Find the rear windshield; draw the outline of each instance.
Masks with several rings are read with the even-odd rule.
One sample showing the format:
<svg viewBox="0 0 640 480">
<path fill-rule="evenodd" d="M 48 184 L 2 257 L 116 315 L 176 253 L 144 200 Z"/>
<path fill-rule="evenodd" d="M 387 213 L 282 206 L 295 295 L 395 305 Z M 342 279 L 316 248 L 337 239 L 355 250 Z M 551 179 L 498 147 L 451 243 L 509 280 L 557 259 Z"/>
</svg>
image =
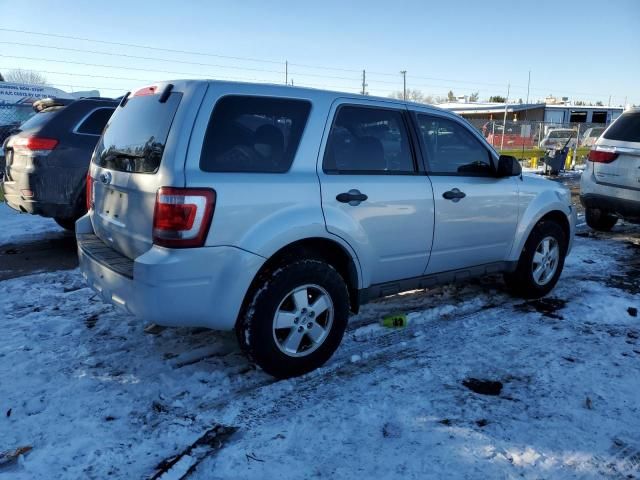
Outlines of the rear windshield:
<svg viewBox="0 0 640 480">
<path fill-rule="evenodd" d="M 614 122 L 604 135 L 604 138 L 614 140 L 632 142 L 640 142 L 640 112 L 634 113 L 623 114 L 618 120 Z"/>
<path fill-rule="evenodd" d="M 574 132 L 568 131 L 553 131 L 549 133 L 549 138 L 568 138 L 574 134 Z"/>
<path fill-rule="evenodd" d="M 247 172 L 280 173 L 288 171 L 291 165 L 303 132 L 311 106 L 308 101 L 278 98 L 241 96 L 227 96 L 217 102 L 208 125 L 201 154 L 200 165 L 201 170 L 209 172 Z"/>
<path fill-rule="evenodd" d="M 113 170 L 135 173 L 155 173 L 159 168 L 170 128 L 182 96 L 182 93 L 172 92 L 165 103 L 159 103 L 160 95 L 149 95 L 130 98 L 124 106 L 116 109 L 99 140 L 93 160 L 96 165 Z"/>
<path fill-rule="evenodd" d="M 37 113 L 27 120 L 20 126 L 20 130 L 26 130 L 39 129 L 53 117 L 56 115 L 59 110 L 52 110 L 48 111 Z"/>
</svg>

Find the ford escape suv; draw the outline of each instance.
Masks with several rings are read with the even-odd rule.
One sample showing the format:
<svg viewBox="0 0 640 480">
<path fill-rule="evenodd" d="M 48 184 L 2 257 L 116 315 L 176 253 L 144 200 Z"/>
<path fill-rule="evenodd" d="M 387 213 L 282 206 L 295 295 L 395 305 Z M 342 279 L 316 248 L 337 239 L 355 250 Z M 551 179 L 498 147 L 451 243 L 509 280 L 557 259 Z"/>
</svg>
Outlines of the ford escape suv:
<svg viewBox="0 0 640 480">
<path fill-rule="evenodd" d="M 625 112 L 609 126 L 595 143 L 589 155 L 586 167 L 581 178 L 580 200 L 585 207 L 585 218 L 588 225 L 595 230 L 608 231 L 614 227 L 620 217 L 632 222 L 640 223 L 640 108 Z"/>
<path fill-rule="evenodd" d="M 555 286 L 572 243 L 576 215 L 567 189 L 552 181 L 523 175 L 514 157 L 498 156 L 478 132 L 459 116 L 430 106 L 302 88 L 210 81 L 177 81 L 145 87 L 126 95 L 110 120 L 94 152 L 87 185 L 90 211 L 75 224 L 81 270 L 89 285 L 108 301 L 147 321 L 170 326 L 199 326 L 236 331 L 239 343 L 253 361 L 275 377 L 300 375 L 320 366 L 332 355 L 342 339 L 350 312 L 374 298 L 485 274 L 503 272 L 512 291 L 527 297 L 542 297 Z"/>
<path fill-rule="evenodd" d="M 7 139 L 4 148 L 6 162 L 3 189 L 7 204 L 12 208 L 21 212 L 51 217 L 64 228 L 72 230 L 77 219 L 86 213 L 85 180 L 92 153 L 103 129 L 119 102 L 112 99 L 86 98 L 77 100 L 48 98 L 36 101 L 33 106 L 37 113 L 21 125 L 16 133 Z"/>
</svg>

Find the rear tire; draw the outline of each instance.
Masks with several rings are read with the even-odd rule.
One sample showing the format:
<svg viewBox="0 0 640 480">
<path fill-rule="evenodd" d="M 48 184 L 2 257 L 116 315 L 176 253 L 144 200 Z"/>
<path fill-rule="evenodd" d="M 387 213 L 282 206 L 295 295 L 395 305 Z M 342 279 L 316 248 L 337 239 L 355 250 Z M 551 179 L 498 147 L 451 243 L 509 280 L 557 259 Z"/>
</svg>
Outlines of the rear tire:
<svg viewBox="0 0 640 480">
<path fill-rule="evenodd" d="M 54 221 L 60 226 L 65 229 L 72 232 L 75 232 L 75 223 L 77 219 L 75 218 L 66 218 L 54 217 Z"/>
<path fill-rule="evenodd" d="M 278 378 L 287 378 L 301 375 L 322 366 L 333 354 L 341 342 L 349 317 L 349 295 L 344 279 L 332 266 L 320 260 L 307 259 L 297 261 L 278 268 L 269 275 L 265 275 L 256 285 L 251 303 L 246 307 L 239 320 L 236 331 L 240 345 L 250 359 L 267 373 Z"/>
<path fill-rule="evenodd" d="M 552 221 L 542 221 L 535 226 L 526 242 L 520 257 L 515 271 L 504 275 L 506 286 L 517 296 L 529 299 L 542 297 L 549 293 L 555 286 L 562 272 L 567 249 L 567 240 L 564 232 L 560 225 Z"/>
<path fill-rule="evenodd" d="M 587 225 L 591 228 L 598 231 L 606 232 L 610 231 L 616 225 L 618 218 L 614 215 L 600 209 L 592 208 L 586 208 L 585 217 Z"/>
</svg>

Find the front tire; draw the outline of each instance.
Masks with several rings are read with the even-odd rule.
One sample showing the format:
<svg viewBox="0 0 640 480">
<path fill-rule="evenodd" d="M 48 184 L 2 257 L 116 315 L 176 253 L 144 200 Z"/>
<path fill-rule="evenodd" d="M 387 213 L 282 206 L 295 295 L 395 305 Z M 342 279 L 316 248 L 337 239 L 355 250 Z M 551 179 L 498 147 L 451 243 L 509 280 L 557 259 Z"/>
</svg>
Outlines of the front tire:
<svg viewBox="0 0 640 480">
<path fill-rule="evenodd" d="M 616 225 L 618 218 L 614 215 L 600 209 L 592 208 L 586 208 L 585 217 L 586 222 L 589 227 L 595 230 L 605 232 L 611 231 L 612 228 Z"/>
<path fill-rule="evenodd" d="M 249 358 L 270 375 L 279 378 L 287 378 L 301 375 L 322 366 L 333 354 L 342 340 L 349 316 L 349 295 L 344 279 L 332 266 L 320 260 L 307 259 L 294 262 L 277 269 L 260 281 L 254 290 L 253 299 L 241 316 L 236 329 L 239 343 Z"/>
<path fill-rule="evenodd" d="M 505 274 L 505 281 L 509 289 L 517 296 L 529 299 L 542 297 L 549 293 L 555 286 L 562 272 L 568 244 L 564 231 L 555 221 L 542 221 L 535 226 L 526 242 L 518 262 L 516 270 L 511 273 Z"/>
</svg>

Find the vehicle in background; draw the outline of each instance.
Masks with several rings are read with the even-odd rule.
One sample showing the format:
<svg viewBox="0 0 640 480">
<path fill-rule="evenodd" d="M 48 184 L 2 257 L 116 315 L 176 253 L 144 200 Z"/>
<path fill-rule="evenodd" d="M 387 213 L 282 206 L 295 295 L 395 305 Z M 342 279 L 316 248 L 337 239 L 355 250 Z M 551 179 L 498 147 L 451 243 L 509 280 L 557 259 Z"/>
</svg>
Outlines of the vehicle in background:
<svg viewBox="0 0 640 480">
<path fill-rule="evenodd" d="M 591 228 L 601 231 L 610 231 L 621 217 L 631 222 L 640 223 L 640 109 L 632 109 L 625 112 L 612 123 L 597 140 L 589 154 L 586 168 L 581 177 L 580 200 L 586 210 L 586 222 Z"/>
<path fill-rule="evenodd" d="M 589 127 L 584 133 L 581 139 L 580 146 L 585 147 L 590 147 L 594 145 L 597 140 L 602 134 L 605 130 L 606 127 Z"/>
<path fill-rule="evenodd" d="M 540 143 L 539 147 L 544 150 L 561 149 L 565 147 L 571 148 L 575 146 L 577 133 L 575 129 L 559 128 L 550 129 Z"/>
<path fill-rule="evenodd" d="M 518 295 L 531 298 L 548 294 L 558 280 L 575 231 L 575 213 L 567 187 L 536 176 L 524 175 L 515 157 L 499 156 L 474 127 L 454 113 L 431 106 L 388 99 L 294 87 L 199 80 L 179 81 L 144 87 L 125 96 L 109 122 L 93 154 L 87 185 L 90 211 L 75 224 L 81 271 L 87 282 L 105 300 L 149 322 L 170 326 L 196 326 L 235 331 L 242 349 L 263 369 L 278 378 L 300 375 L 324 364 L 340 344 L 350 314 L 370 299 L 490 273 L 504 273 L 507 286 Z"/>
<path fill-rule="evenodd" d="M 79 100 L 50 98 L 36 101 L 32 106 L 36 113 L 19 127 L 17 131 L 4 142 L 5 165 L 2 187 L 7 204 L 18 211 L 52 218 L 65 229 L 73 230 L 76 220 L 86 213 L 85 188 L 87 171 L 92 153 L 103 129 L 118 103 L 114 99 L 88 98 Z"/>
</svg>

